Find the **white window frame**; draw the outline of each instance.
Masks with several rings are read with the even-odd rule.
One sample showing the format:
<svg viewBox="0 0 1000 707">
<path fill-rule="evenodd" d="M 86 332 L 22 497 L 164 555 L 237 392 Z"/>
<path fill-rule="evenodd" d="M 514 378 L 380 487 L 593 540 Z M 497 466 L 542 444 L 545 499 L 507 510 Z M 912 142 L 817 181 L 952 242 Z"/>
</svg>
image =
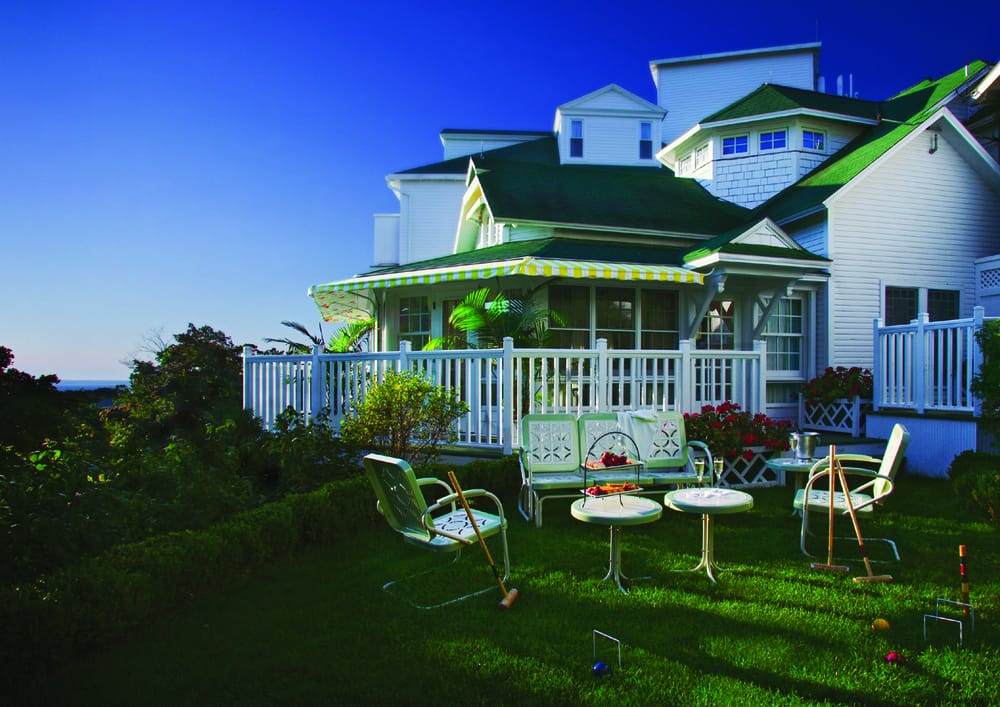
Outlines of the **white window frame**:
<svg viewBox="0 0 1000 707">
<path fill-rule="evenodd" d="M 693 153 L 688 153 L 677 161 L 677 176 L 683 176 L 691 173 L 693 168 Z"/>
<path fill-rule="evenodd" d="M 801 143 L 803 149 L 818 152 L 826 152 L 827 136 L 825 131 L 810 129 L 803 129 Z M 815 144 L 811 145 L 806 145 L 806 138 L 807 134 L 813 136 L 815 142 L 815 136 L 819 137 L 820 146 L 816 148 Z"/>
<path fill-rule="evenodd" d="M 749 135 L 747 133 L 722 137 L 721 144 L 722 156 L 727 156 L 745 154 L 749 154 Z M 727 150 L 727 142 L 731 141 L 731 149 Z M 739 140 L 743 141 L 741 146 Z M 738 148 L 742 146 L 743 150 Z"/>
<path fill-rule="evenodd" d="M 758 136 L 758 148 L 760 152 L 770 152 L 784 150 L 788 147 L 788 128 L 782 128 L 766 131 L 761 131 Z M 782 145 L 779 147 L 774 146 L 774 136 L 778 134 L 782 134 Z M 764 146 L 764 136 L 770 136 L 771 146 L 767 147 Z"/>
<path fill-rule="evenodd" d="M 653 151 L 652 126 L 652 122 L 648 121 L 640 121 L 639 126 L 639 160 L 652 160 L 654 156 Z M 648 151 L 648 155 L 644 155 L 644 149 Z M 644 137 L 645 133 L 649 137 Z"/>
<path fill-rule="evenodd" d="M 706 142 L 698 147 L 694 150 L 694 170 L 697 170 L 711 161 L 710 143 Z"/>
<path fill-rule="evenodd" d="M 584 155 L 584 121 L 581 119 L 570 119 L 569 158 L 576 159 L 583 159 Z M 574 154 L 574 146 L 578 144 L 579 148 L 579 154 Z"/>
</svg>

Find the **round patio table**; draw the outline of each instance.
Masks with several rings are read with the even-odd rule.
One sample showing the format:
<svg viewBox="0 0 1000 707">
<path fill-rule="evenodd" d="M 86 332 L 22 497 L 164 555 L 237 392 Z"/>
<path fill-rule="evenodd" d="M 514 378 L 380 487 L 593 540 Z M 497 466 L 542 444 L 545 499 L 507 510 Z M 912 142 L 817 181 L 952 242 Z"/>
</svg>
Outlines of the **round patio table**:
<svg viewBox="0 0 1000 707">
<path fill-rule="evenodd" d="M 629 578 L 621 572 L 620 545 L 619 535 L 621 527 L 650 523 L 660 518 L 662 514 L 662 506 L 651 499 L 630 495 L 610 495 L 595 497 L 584 497 L 571 503 L 571 515 L 578 520 L 592 524 L 608 526 L 610 530 L 610 550 L 609 569 L 602 581 L 613 579 L 623 594 L 628 592 L 622 581 L 628 582 Z"/>
<path fill-rule="evenodd" d="M 732 514 L 750 510 L 753 506 L 753 497 L 745 492 L 733 489 L 705 488 L 688 488 L 668 492 L 665 496 L 664 505 L 673 510 L 686 513 L 696 513 L 702 515 L 702 541 L 700 562 L 689 570 L 678 570 L 695 572 L 704 569 L 711 582 L 716 582 L 713 572 L 725 571 L 714 562 L 714 537 L 713 516 L 720 514 Z"/>
</svg>

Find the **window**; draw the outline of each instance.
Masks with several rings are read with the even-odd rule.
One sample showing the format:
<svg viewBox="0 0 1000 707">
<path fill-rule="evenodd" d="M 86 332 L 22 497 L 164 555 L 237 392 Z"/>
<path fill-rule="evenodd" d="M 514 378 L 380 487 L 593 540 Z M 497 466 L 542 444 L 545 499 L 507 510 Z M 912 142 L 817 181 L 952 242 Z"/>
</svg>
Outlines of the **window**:
<svg viewBox="0 0 1000 707">
<path fill-rule="evenodd" d="M 700 326 L 697 344 L 697 349 L 718 350 L 735 350 L 735 303 L 729 299 L 721 301 L 713 301 Z"/>
<path fill-rule="evenodd" d="M 583 157 L 583 120 L 571 120 L 571 126 L 570 149 L 570 157 L 579 158 Z"/>
<path fill-rule="evenodd" d="M 652 158 L 652 123 L 648 122 L 640 122 L 639 157 L 639 159 L 647 160 Z"/>
<path fill-rule="evenodd" d="M 785 149 L 786 145 L 787 134 L 784 129 L 779 131 L 765 132 L 760 133 L 759 140 L 759 147 L 760 151 Z"/>
<path fill-rule="evenodd" d="M 688 154 L 679 160 L 677 164 L 677 175 L 682 176 L 690 173 L 692 169 L 692 155 Z"/>
<path fill-rule="evenodd" d="M 803 368 L 803 348 L 804 340 L 803 317 L 803 300 L 799 298 L 781 298 L 773 309 L 764 327 L 762 334 L 767 344 L 767 367 L 769 372 L 783 372 L 801 375 Z"/>
<path fill-rule="evenodd" d="M 590 288 L 583 286 L 550 286 L 548 290 L 548 309 L 559 314 L 563 321 L 563 326 L 550 326 L 552 335 L 551 344 L 558 348 L 587 348 L 590 344 Z"/>
<path fill-rule="evenodd" d="M 802 148 L 820 151 L 824 150 L 825 140 L 825 133 L 808 130 L 803 130 L 802 137 Z"/>
<path fill-rule="evenodd" d="M 908 324 L 917 318 L 918 313 L 927 312 L 930 321 L 941 321 L 959 318 L 960 291 L 909 287 L 900 287 L 886 286 L 885 291 L 884 324 L 888 326 Z"/>
<path fill-rule="evenodd" d="M 610 349 L 635 349 L 635 290 L 630 288 L 615 288 L 597 287 L 596 292 L 596 339 L 605 338 Z"/>
<path fill-rule="evenodd" d="M 695 149 L 694 158 L 694 168 L 697 169 L 706 164 L 709 160 L 709 146 L 707 143 Z"/>
<path fill-rule="evenodd" d="M 442 301 L 442 333 L 445 338 L 459 342 L 467 342 L 468 338 L 466 333 L 456 328 L 450 321 L 451 316 L 457 307 L 462 301 L 458 299 L 450 299 Z"/>
<path fill-rule="evenodd" d="M 642 323 L 641 342 L 641 348 L 646 350 L 655 349 L 665 349 L 674 350 L 678 348 L 679 342 L 679 319 L 678 292 L 669 290 L 642 290 L 641 297 L 641 319 Z"/>
<path fill-rule="evenodd" d="M 418 350 L 428 343 L 430 336 L 430 322 L 431 318 L 427 297 L 401 297 L 399 301 L 399 325 L 398 329 L 400 341 L 406 340 L 410 341 L 413 349 Z"/>
<path fill-rule="evenodd" d="M 748 152 L 748 135 L 741 135 L 743 136 L 724 137 L 722 143 L 722 155 L 728 155 L 746 153 Z"/>
</svg>

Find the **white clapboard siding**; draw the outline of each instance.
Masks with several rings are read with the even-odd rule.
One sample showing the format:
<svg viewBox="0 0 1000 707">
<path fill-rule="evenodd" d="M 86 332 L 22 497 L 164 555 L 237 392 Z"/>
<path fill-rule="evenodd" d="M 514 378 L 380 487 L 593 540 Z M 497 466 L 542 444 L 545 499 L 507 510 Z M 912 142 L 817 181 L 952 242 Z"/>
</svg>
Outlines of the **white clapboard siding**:
<svg viewBox="0 0 1000 707">
<path fill-rule="evenodd" d="M 751 92 L 765 82 L 811 90 L 814 86 L 813 54 L 807 51 L 781 54 L 746 55 L 700 63 L 664 63 L 654 65 L 654 79 L 657 84 L 657 103 L 668 111 L 663 123 L 663 141 L 668 144 L 701 120 Z"/>
<path fill-rule="evenodd" d="M 455 239 L 456 215 L 460 210 L 465 187 L 463 179 L 450 180 L 400 180 L 400 242 L 399 251 L 400 265 L 448 255 L 453 252 Z"/>
<path fill-rule="evenodd" d="M 966 163 L 941 132 L 935 153 L 928 152 L 934 133 L 925 130 L 862 179 L 863 188 L 852 188 L 832 204 L 829 216 L 830 255 L 833 259 L 830 298 L 834 312 L 829 324 L 831 365 L 872 365 L 872 348 L 869 323 L 880 316 L 882 286 L 924 287 L 960 290 L 960 317 L 970 316 L 975 300 L 975 259 L 995 253 L 997 236 L 993 225 L 1000 221 L 1000 201 L 979 175 Z"/>
</svg>

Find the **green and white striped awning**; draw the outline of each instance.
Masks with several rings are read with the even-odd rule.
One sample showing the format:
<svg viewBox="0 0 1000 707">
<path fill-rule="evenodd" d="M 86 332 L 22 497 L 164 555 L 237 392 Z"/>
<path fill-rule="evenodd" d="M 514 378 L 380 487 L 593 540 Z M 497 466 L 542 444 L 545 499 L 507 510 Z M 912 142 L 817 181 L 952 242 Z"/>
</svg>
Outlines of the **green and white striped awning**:
<svg viewBox="0 0 1000 707">
<path fill-rule="evenodd" d="M 543 258 L 527 256 L 509 260 L 367 275 L 310 287 L 309 296 L 313 298 L 326 321 L 355 321 L 372 317 L 375 302 L 359 293 L 365 290 L 383 289 L 514 276 L 531 276 L 643 282 L 676 283 L 701 285 L 704 281 L 702 274 L 677 266 Z"/>
</svg>

